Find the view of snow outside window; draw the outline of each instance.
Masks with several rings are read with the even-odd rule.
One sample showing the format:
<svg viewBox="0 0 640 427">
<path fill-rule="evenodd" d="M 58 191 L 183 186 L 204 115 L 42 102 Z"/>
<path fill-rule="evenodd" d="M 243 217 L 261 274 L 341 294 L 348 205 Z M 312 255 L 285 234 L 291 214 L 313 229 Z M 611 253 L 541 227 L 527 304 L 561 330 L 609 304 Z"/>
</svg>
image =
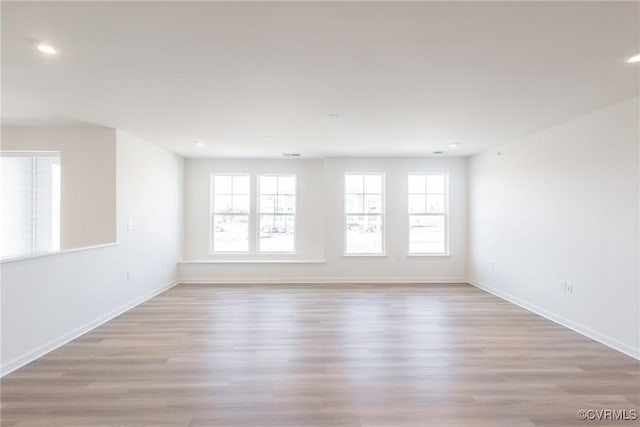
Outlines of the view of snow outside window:
<svg viewBox="0 0 640 427">
<path fill-rule="evenodd" d="M 345 174 L 345 254 L 383 254 L 383 224 L 384 202 L 383 191 L 384 183 L 383 174 Z"/>
<path fill-rule="evenodd" d="M 213 184 L 212 234 L 212 252 L 249 252 L 249 221 L 250 199 L 250 175 L 213 175 Z"/>
<path fill-rule="evenodd" d="M 258 177 L 259 199 L 259 252 L 295 252 L 295 223 L 296 201 L 296 177 L 292 175 L 267 175 Z"/>
<path fill-rule="evenodd" d="M 446 254 L 446 212 L 447 208 L 446 191 L 446 174 L 410 174 L 408 178 L 409 239 L 409 254 Z"/>
</svg>

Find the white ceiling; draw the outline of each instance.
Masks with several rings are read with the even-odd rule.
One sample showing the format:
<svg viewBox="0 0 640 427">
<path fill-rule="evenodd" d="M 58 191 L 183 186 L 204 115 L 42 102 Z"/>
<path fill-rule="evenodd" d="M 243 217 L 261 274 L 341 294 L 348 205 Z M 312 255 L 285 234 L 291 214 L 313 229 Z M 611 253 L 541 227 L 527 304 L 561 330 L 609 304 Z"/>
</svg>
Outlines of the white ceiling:
<svg viewBox="0 0 640 427">
<path fill-rule="evenodd" d="M 300 152 L 304 157 L 350 155 L 429 155 L 435 150 L 446 150 L 445 155 L 467 155 L 638 94 L 640 66 L 627 64 L 624 59 L 640 50 L 639 2 L 252 2 L 2 2 L 2 112 L 4 125 L 97 125 L 121 128 L 187 157 L 273 157 L 285 152 Z M 46 57 L 34 49 L 35 41 L 46 41 L 62 50 L 56 57 Z M 195 147 L 196 137 L 208 140 L 206 147 Z M 455 151 L 447 146 L 452 141 L 462 144 Z"/>
</svg>

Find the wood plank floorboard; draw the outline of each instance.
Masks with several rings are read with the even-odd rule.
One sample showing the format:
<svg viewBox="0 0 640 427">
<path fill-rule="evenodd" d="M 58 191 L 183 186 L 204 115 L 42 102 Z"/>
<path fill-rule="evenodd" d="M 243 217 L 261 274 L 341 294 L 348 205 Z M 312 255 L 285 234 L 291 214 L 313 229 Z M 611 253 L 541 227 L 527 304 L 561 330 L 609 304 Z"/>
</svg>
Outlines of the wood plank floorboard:
<svg viewBox="0 0 640 427">
<path fill-rule="evenodd" d="M 640 410 L 640 362 L 469 285 L 397 285 L 179 285 L 1 379 L 1 419 L 3 427 L 209 426 L 372 427 L 449 426 L 481 427 L 639 425 L 632 421 L 580 421 L 575 414 L 580 409 Z"/>
</svg>

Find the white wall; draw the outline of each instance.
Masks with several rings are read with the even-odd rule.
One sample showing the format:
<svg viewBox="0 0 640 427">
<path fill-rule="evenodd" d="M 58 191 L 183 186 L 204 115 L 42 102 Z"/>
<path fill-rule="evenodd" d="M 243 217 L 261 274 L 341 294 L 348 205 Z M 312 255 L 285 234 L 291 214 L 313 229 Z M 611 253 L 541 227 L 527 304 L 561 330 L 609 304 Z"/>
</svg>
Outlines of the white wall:
<svg viewBox="0 0 640 427">
<path fill-rule="evenodd" d="M 186 164 L 186 235 L 185 260 L 190 261 L 213 260 L 217 263 L 180 263 L 180 277 L 183 282 L 353 282 L 403 282 L 460 282 L 466 280 L 466 184 L 466 158 L 330 158 L 322 160 L 188 160 Z M 236 256 L 231 258 L 258 261 L 253 263 L 221 263 L 231 257 L 209 254 L 209 174 L 225 172 L 252 173 L 298 173 L 297 254 L 290 256 L 257 254 Z M 411 172 L 448 172 L 450 191 L 450 257 L 408 257 L 407 175 Z M 344 220 L 343 213 L 345 172 L 385 172 L 386 192 L 386 257 L 344 257 Z M 291 263 L 265 263 L 274 259 L 295 261 Z"/>
<path fill-rule="evenodd" d="M 0 359 L 3 373 L 14 369 L 84 332 L 174 283 L 176 279 L 176 262 L 181 257 L 183 213 L 183 159 L 144 141 L 117 131 L 117 231 L 119 244 L 90 250 L 63 253 L 2 264 L 1 345 Z M 134 224 L 132 229 L 126 228 L 129 220 Z"/>
<path fill-rule="evenodd" d="M 625 352 L 640 358 L 639 226 L 639 143 L 640 139 L 638 98 L 633 98 L 470 158 L 469 164 L 470 206 L 469 278 L 475 283 Z M 568 281 L 574 285 L 573 293 L 562 292 L 561 281 Z"/>
<path fill-rule="evenodd" d="M 116 242 L 116 129 L 95 127 L 59 128 L 35 127 L 2 127 L 2 150 L 21 151 L 59 151 L 61 164 L 61 249 L 67 249 Z"/>
</svg>

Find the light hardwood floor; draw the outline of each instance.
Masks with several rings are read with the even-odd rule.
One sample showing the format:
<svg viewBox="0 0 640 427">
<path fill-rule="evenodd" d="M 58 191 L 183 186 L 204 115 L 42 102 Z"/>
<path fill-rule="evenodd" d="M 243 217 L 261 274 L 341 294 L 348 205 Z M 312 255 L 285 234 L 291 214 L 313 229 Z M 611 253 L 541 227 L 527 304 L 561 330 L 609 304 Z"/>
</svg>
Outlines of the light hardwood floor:
<svg viewBox="0 0 640 427">
<path fill-rule="evenodd" d="M 392 427 L 415 426 L 539 426 L 602 425 L 596 421 L 580 422 L 575 415 L 578 409 L 640 409 L 640 362 L 473 287 L 465 285 L 310 285 L 218 286 L 179 285 L 2 379 L 2 426 L 292 426 L 369 426 Z M 615 425 L 638 425 L 627 421 Z"/>
</svg>

